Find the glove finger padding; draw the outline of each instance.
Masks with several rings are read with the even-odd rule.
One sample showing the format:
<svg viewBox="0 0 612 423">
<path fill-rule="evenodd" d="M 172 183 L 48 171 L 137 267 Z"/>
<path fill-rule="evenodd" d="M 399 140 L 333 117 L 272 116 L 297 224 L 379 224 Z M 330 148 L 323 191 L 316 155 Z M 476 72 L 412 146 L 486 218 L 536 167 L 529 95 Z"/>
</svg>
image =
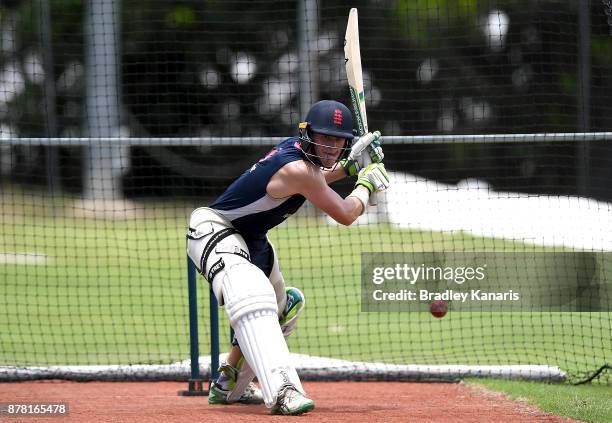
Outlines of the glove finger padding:
<svg viewBox="0 0 612 423">
<path fill-rule="evenodd" d="M 390 183 L 388 176 L 383 166 L 382 171 L 378 168 L 373 169 L 370 180 L 373 182 L 376 191 L 384 191 L 389 187 Z"/>
<path fill-rule="evenodd" d="M 384 153 L 381 144 L 382 138 L 379 133 L 380 132 L 376 131 L 373 133 L 377 135 L 373 141 L 367 146 L 367 151 L 369 155 L 372 162 L 379 163 L 383 161 L 384 157 Z"/>
<path fill-rule="evenodd" d="M 372 163 L 359 172 L 359 177 L 355 185 L 360 185 L 365 186 L 371 193 L 377 191 L 385 191 L 391 184 L 383 163 Z"/>
<path fill-rule="evenodd" d="M 360 164 L 360 168 L 364 168 L 371 162 L 379 163 L 383 161 L 384 155 L 381 145 L 382 138 L 379 131 L 374 131 L 373 133 L 369 133 L 360 138 L 360 140 L 365 137 L 369 137 L 373 139 L 369 143 L 364 150 L 368 153 L 362 152 L 355 156 L 355 160 Z"/>
<path fill-rule="evenodd" d="M 368 153 L 372 162 L 379 163 L 383 161 L 384 157 L 384 153 L 382 147 L 379 145 L 374 147 L 371 143 L 367 148 Z"/>
</svg>

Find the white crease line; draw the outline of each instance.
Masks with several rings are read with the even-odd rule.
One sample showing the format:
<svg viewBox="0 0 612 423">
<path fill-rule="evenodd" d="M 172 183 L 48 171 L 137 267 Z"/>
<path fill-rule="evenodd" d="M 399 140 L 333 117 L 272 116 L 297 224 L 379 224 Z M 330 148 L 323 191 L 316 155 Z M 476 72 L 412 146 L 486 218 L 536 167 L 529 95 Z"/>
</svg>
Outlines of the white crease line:
<svg viewBox="0 0 612 423">
<path fill-rule="evenodd" d="M 32 253 L 27 252 L 23 253 L 4 253 L 0 252 L 0 265 L 44 265 L 48 264 L 49 260 L 48 256 L 44 254 Z"/>
</svg>

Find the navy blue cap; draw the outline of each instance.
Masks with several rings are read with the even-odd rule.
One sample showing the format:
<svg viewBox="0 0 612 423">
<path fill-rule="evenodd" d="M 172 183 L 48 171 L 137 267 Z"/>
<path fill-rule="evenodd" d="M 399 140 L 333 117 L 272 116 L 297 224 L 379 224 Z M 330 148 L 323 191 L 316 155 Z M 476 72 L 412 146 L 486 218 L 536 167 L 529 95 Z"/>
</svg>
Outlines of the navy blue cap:
<svg viewBox="0 0 612 423">
<path fill-rule="evenodd" d="M 309 125 L 311 132 L 351 139 L 354 137 L 353 128 L 353 121 L 352 114 L 346 106 L 339 102 L 331 100 L 323 100 L 314 104 L 310 109 L 306 117 L 306 121 Z"/>
</svg>

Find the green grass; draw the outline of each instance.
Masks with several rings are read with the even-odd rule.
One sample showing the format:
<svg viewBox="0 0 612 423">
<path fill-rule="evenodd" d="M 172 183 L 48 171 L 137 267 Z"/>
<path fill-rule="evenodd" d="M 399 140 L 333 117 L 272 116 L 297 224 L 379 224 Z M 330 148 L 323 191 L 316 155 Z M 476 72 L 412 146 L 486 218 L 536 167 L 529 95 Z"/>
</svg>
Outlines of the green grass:
<svg viewBox="0 0 612 423">
<path fill-rule="evenodd" d="M 481 386 L 508 394 L 510 398 L 527 402 L 536 405 L 543 411 L 588 422 L 612 422 L 612 386 L 590 385 L 573 386 L 569 385 L 555 385 L 531 382 L 484 379 L 471 379 L 467 381 L 471 385 Z"/>
<path fill-rule="evenodd" d="M 142 216 L 132 220 L 90 219 L 74 216 L 71 198 L 51 199 L 41 194 L 4 191 L 0 208 L 0 253 L 36 252 L 48 256 L 48 262 L 43 265 L 0 264 L 0 365 L 164 363 L 187 359 L 189 350 L 184 232 L 192 205 L 144 203 Z M 451 313 L 441 320 L 426 313 L 364 313 L 360 307 L 360 253 L 371 251 L 405 252 L 442 251 L 534 251 L 543 249 L 508 241 L 472 237 L 468 234 L 402 230 L 389 226 L 337 227 L 313 218 L 293 218 L 270 233 L 280 257 L 281 267 L 288 285 L 301 287 L 307 298 L 307 308 L 290 343 L 292 351 L 347 359 L 401 363 L 436 364 L 543 364 L 559 366 L 573 377 L 581 377 L 609 360 L 612 349 L 610 313 L 493 313 L 473 312 Z M 208 349 L 208 296 L 206 283 L 200 277 L 199 296 L 201 352 Z M 223 335 L 227 324 L 221 312 Z"/>
</svg>

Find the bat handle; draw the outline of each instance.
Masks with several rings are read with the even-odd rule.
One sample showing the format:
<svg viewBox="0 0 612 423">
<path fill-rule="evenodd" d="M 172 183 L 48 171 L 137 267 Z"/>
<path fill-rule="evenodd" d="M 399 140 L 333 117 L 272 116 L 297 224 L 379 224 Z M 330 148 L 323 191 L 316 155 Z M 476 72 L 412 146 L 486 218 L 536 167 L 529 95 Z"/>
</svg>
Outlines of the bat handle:
<svg viewBox="0 0 612 423">
<path fill-rule="evenodd" d="M 369 200 L 369 205 L 372 206 L 377 206 L 378 202 L 378 195 L 376 191 L 375 191 L 370 195 Z"/>
<path fill-rule="evenodd" d="M 377 199 L 377 195 L 376 191 L 375 191 L 370 194 L 369 200 L 368 202 L 370 206 L 376 206 L 378 202 Z M 369 154 L 366 152 L 362 153 L 365 154 L 364 161 L 364 166 L 370 165 L 371 161 Z"/>
<path fill-rule="evenodd" d="M 371 136 L 365 140 L 365 144 L 363 148 L 364 151 L 373 140 L 375 138 L 380 138 L 381 136 L 380 132 L 379 131 L 375 131 L 375 132 L 368 134 Z M 372 206 L 376 206 L 378 203 L 378 196 L 376 191 L 370 195 L 369 201 L 369 205 Z M 368 152 L 363 152 L 363 154 L 366 154 L 365 159 L 365 163 L 364 163 L 366 166 L 371 163 L 371 160 Z"/>
<path fill-rule="evenodd" d="M 365 155 L 363 160 L 364 168 L 372 162 L 368 153 L 364 151 L 372 141 L 376 138 L 380 138 L 381 135 L 379 131 L 375 131 L 374 133 L 368 133 L 360 137 L 358 143 L 352 147 L 351 152 L 349 158 L 354 159 L 357 155 L 361 154 Z M 369 203 L 372 207 L 377 205 L 377 195 L 375 191 L 370 196 Z"/>
<path fill-rule="evenodd" d="M 372 206 L 377 206 L 378 202 L 377 196 L 378 196 L 376 192 L 373 192 L 370 196 L 369 201 L 369 205 Z"/>
</svg>

